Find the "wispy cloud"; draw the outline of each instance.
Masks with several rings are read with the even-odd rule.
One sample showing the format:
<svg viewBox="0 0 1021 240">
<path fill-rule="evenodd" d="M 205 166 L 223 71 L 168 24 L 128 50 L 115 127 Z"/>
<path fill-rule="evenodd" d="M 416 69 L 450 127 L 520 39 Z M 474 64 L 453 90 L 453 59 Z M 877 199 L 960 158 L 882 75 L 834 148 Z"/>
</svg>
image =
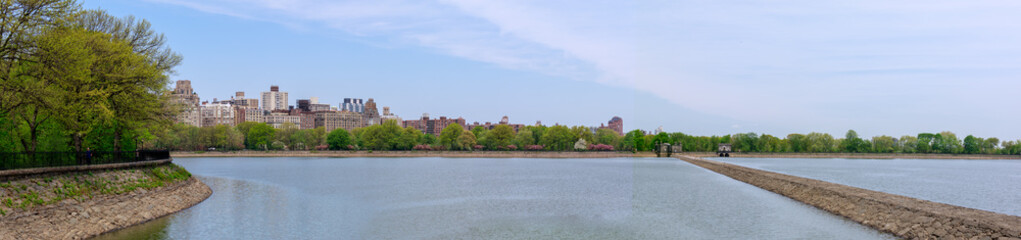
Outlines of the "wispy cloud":
<svg viewBox="0 0 1021 240">
<path fill-rule="evenodd" d="M 953 109 L 959 113 L 993 118 L 1020 117 L 1017 113 L 990 115 L 996 109 L 990 102 L 1017 102 L 1021 82 L 1016 79 L 1021 70 L 1021 15 L 1021 2 L 990 1 L 877 1 L 834 2 L 801 0 L 779 1 L 550 1 L 471 0 L 413 1 L 392 0 L 366 1 L 288 0 L 151 0 L 211 13 L 256 20 L 271 19 L 280 23 L 343 31 L 351 35 L 388 39 L 394 43 L 428 47 L 445 54 L 491 63 L 507 68 L 540 72 L 650 92 L 674 103 L 701 112 L 755 122 L 797 124 L 881 124 L 885 122 L 907 122 L 931 112 Z"/>
</svg>

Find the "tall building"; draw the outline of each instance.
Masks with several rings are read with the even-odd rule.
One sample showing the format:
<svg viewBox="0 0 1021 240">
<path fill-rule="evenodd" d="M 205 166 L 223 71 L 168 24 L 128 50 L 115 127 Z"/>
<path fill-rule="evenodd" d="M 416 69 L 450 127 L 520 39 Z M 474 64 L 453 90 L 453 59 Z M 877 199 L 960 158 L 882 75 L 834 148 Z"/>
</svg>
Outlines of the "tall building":
<svg viewBox="0 0 1021 240">
<path fill-rule="evenodd" d="M 278 86 L 272 85 L 269 92 L 262 92 L 262 109 L 269 111 L 280 110 L 288 110 L 288 92 L 280 92 Z"/>
<path fill-rule="evenodd" d="M 374 102 L 373 98 L 369 98 L 367 102 L 365 103 L 364 107 L 364 111 L 362 112 L 363 118 L 363 123 L 367 126 L 376 125 L 374 124 L 379 124 L 381 119 L 378 111 L 376 107 L 376 103 Z"/>
<path fill-rule="evenodd" d="M 176 122 L 188 124 L 194 126 L 202 126 L 201 115 L 199 106 L 200 100 L 199 96 L 192 89 L 190 80 L 177 80 L 175 86 L 175 88 L 171 95 L 174 103 L 181 111 L 177 118 Z"/>
<path fill-rule="evenodd" d="M 364 109 L 364 107 L 362 99 L 350 98 L 344 98 L 344 100 L 341 104 L 341 111 L 347 111 L 351 112 L 362 113 Z"/>
</svg>

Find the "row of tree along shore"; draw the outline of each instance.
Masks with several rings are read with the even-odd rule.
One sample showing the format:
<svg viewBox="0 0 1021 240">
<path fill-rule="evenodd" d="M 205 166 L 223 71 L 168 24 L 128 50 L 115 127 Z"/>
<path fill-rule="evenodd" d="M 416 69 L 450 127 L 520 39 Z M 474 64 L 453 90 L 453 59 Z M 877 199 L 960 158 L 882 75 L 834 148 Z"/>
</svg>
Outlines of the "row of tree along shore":
<svg viewBox="0 0 1021 240">
<path fill-rule="evenodd" d="M 719 136 L 694 136 L 681 133 L 646 134 L 638 129 L 621 136 L 608 129 L 600 129 L 593 133 L 584 127 L 552 126 L 525 126 L 516 132 L 508 125 L 499 125 L 491 129 L 477 128 L 469 130 L 455 124 L 447 126 L 439 136 L 425 134 L 414 128 L 402 128 L 395 122 L 389 121 L 382 124 L 351 130 L 337 129 L 327 133 L 323 128 L 300 130 L 297 126 L 285 124 L 278 129 L 264 123 L 247 122 L 236 126 L 196 127 L 183 124 L 175 125 L 170 135 L 155 139 L 154 143 L 157 147 L 179 151 L 200 151 L 212 148 L 222 151 L 242 150 L 384 150 L 513 151 L 651 151 L 659 143 L 681 144 L 684 152 L 712 152 L 717 150 L 718 143 L 730 143 L 735 152 L 758 153 L 887 153 L 910 154 L 986 154 L 1017 155 L 1021 149 L 1020 141 L 1003 141 L 993 138 L 984 139 L 971 136 L 960 139 L 952 132 L 925 133 L 897 138 L 884 135 L 862 140 L 853 129 L 843 138 L 837 138 L 825 133 L 791 134 L 782 139 L 766 134 L 747 133 Z"/>
</svg>

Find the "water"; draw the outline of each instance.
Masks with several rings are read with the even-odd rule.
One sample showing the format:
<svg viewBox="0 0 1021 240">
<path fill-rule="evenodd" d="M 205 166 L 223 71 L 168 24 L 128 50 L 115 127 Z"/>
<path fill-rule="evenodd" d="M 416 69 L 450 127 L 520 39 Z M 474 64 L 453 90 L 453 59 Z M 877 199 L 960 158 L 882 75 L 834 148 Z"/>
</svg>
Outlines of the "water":
<svg viewBox="0 0 1021 240">
<path fill-rule="evenodd" d="M 812 207 L 675 159 L 472 159 L 416 158 L 210 158 L 176 160 L 213 189 L 213 195 L 203 203 L 168 217 L 103 236 L 99 239 L 481 239 L 831 239 L 888 239 L 892 237 Z"/>
<path fill-rule="evenodd" d="M 722 161 L 759 169 L 842 184 L 861 188 L 907 196 L 932 201 L 1012 215 L 1021 216 L 1021 160 L 951 160 L 903 159 L 884 160 L 866 159 L 817 159 L 741 158 L 713 158 L 713 160 Z"/>
</svg>

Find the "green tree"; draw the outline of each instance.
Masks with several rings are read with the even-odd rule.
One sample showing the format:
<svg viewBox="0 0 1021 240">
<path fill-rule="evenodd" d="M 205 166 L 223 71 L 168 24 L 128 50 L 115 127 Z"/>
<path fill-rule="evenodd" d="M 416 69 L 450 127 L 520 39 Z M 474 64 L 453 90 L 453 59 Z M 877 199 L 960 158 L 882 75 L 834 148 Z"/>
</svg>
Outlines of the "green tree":
<svg viewBox="0 0 1021 240">
<path fill-rule="evenodd" d="M 600 128 L 596 130 L 595 139 L 595 144 L 604 144 L 612 146 L 617 146 L 619 142 L 620 136 L 616 132 L 611 129 L 607 128 Z"/>
<path fill-rule="evenodd" d="M 459 149 L 468 150 L 472 150 L 473 148 L 477 143 L 475 136 L 471 131 L 465 130 L 457 138 L 457 142 L 459 146 Z"/>
<path fill-rule="evenodd" d="M 871 152 L 880 153 L 894 153 L 898 148 L 897 143 L 897 139 L 893 137 L 884 135 L 882 136 L 877 136 L 873 137 L 872 142 L 873 148 L 872 146 L 873 151 Z"/>
<path fill-rule="evenodd" d="M 516 135 L 514 139 L 513 143 L 519 147 L 517 148 L 523 149 L 528 145 L 533 145 L 535 144 L 535 140 L 531 131 L 526 128 L 527 129 L 521 129 Z"/>
<path fill-rule="evenodd" d="M 436 136 L 432 134 L 428 134 L 424 133 L 423 134 L 419 139 L 418 142 L 419 144 L 430 145 L 434 145 L 438 143 L 438 140 Z"/>
<path fill-rule="evenodd" d="M 274 141 L 276 133 L 276 129 L 269 125 L 265 123 L 259 123 L 256 125 L 252 126 L 249 132 L 248 138 L 246 138 L 246 146 L 250 149 L 256 149 L 267 150 L 270 148 Z"/>
<path fill-rule="evenodd" d="M 865 143 L 858 135 L 854 130 L 849 130 L 846 134 L 844 139 L 841 143 L 841 150 L 845 152 L 854 153 L 858 153 L 865 152 L 865 147 L 866 147 Z"/>
<path fill-rule="evenodd" d="M 493 130 L 489 132 L 487 137 L 490 142 L 491 146 L 502 148 L 507 146 L 511 144 L 513 139 L 515 138 L 515 134 L 513 129 L 511 126 L 504 124 L 496 125 Z"/>
<path fill-rule="evenodd" d="M 408 127 L 403 130 L 403 132 L 400 137 L 397 145 L 397 149 L 406 150 L 411 150 L 415 146 L 419 144 L 419 140 L 424 136 L 418 129 L 412 127 Z"/>
<path fill-rule="evenodd" d="M 352 145 L 353 143 L 349 134 L 345 129 L 341 128 L 337 128 L 329 133 L 327 137 L 327 142 L 330 150 L 340 150 L 347 149 L 347 145 Z"/>
<path fill-rule="evenodd" d="M 561 151 L 570 150 L 578 138 L 572 130 L 565 126 L 556 125 L 558 126 L 549 127 L 544 134 L 540 140 L 541 144 L 546 146 L 547 150 Z"/>
<path fill-rule="evenodd" d="M 981 144 L 982 144 L 978 139 L 971 135 L 969 135 L 965 137 L 963 144 L 963 153 L 970 154 L 975 154 L 980 153 Z"/>
<path fill-rule="evenodd" d="M 641 151 L 645 151 L 646 143 L 644 139 L 644 133 L 640 130 L 633 130 L 625 134 L 621 142 L 621 146 L 617 148 L 622 150 Z"/>
<path fill-rule="evenodd" d="M 464 130 L 462 126 L 458 124 L 450 124 L 441 131 L 439 138 L 439 144 L 449 149 L 454 150 L 459 149 L 460 145 L 458 141 L 461 134 L 463 134 Z"/>
</svg>

